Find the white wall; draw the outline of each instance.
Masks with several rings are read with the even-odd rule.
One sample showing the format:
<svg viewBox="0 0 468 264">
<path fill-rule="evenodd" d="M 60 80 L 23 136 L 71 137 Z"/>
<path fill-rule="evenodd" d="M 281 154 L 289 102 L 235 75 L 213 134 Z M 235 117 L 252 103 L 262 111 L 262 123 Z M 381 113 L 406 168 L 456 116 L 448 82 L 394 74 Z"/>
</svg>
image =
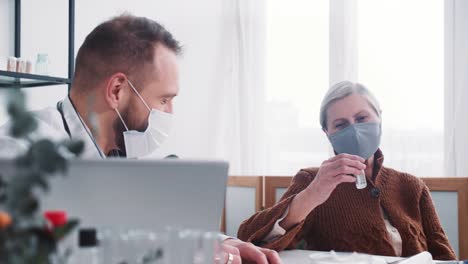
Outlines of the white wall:
<svg viewBox="0 0 468 264">
<path fill-rule="evenodd" d="M 0 39 L 3 41 L 0 41 L 0 54 L 6 54 L 10 53 L 13 54 L 14 50 L 13 42 L 8 40 L 12 40 L 13 36 L 13 29 L 14 25 L 13 16 L 13 9 L 11 9 L 12 5 L 11 1 L 0 1 Z M 0 69 L 5 69 L 5 64 L 1 64 Z M 4 58 L 2 58 L 2 62 L 4 62 Z"/>
<path fill-rule="evenodd" d="M 187 0 L 138 0 L 131 2 L 123 0 L 103 0 L 99 1 L 85 0 L 76 1 L 76 25 L 75 44 L 77 50 L 88 33 L 98 24 L 111 17 L 128 11 L 135 15 L 149 17 L 165 25 L 184 46 L 184 53 L 180 59 L 181 78 L 180 82 L 181 88 L 180 95 L 175 102 L 176 122 L 170 139 L 161 151 L 163 153 L 175 153 L 183 157 L 209 158 L 214 156 L 214 146 L 209 144 L 211 127 L 210 114 L 216 110 L 211 108 L 210 99 L 212 92 L 219 84 L 215 83 L 214 78 L 220 54 L 222 26 L 221 0 L 201 0 L 197 1 Z M 23 40 L 22 55 L 33 57 L 38 52 L 47 52 L 52 60 L 51 75 L 67 75 L 67 9 L 68 1 L 56 0 L 23 0 Z M 0 41 L 0 57 L 5 57 L 13 54 L 13 0 L 0 1 L 0 38 L 9 41 Z M 26 89 L 31 109 L 37 109 L 54 104 L 66 95 L 66 86 L 57 86 Z M 0 123 L 4 122 L 6 118 L 3 107 L 0 111 Z M 4 97 L 3 92 L 0 96 Z"/>
</svg>

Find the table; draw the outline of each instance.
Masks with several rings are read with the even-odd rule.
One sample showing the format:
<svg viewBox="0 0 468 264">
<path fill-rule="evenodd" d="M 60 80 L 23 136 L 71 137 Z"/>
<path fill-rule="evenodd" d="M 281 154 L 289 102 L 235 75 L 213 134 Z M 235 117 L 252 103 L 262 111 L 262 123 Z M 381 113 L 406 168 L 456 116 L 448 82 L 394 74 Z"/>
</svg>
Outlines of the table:
<svg viewBox="0 0 468 264">
<path fill-rule="evenodd" d="M 311 263 L 311 259 L 308 256 L 314 253 L 318 253 L 331 254 L 330 252 L 306 251 L 308 250 L 287 250 L 279 253 L 280 256 L 284 264 L 307 264 Z M 404 258 L 379 256 L 377 257 L 382 257 L 387 263 L 391 263 L 400 260 L 404 260 Z M 434 261 L 434 263 L 455 264 L 462 263 L 464 262 L 452 261 Z M 336 254 L 343 256 L 344 256 L 352 254 L 353 253 L 340 253 L 342 252 Z"/>
</svg>

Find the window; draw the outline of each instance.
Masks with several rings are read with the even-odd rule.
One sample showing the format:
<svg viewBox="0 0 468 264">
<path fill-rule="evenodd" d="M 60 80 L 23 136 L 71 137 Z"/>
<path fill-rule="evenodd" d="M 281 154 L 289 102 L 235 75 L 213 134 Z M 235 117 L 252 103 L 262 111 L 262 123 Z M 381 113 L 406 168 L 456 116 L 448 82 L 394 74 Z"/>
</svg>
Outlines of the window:
<svg viewBox="0 0 468 264">
<path fill-rule="evenodd" d="M 356 8 L 345 12 L 354 12 L 357 19 L 354 28 L 349 32 L 358 32 L 352 37 L 357 49 L 354 55 L 357 75 L 356 80 L 367 86 L 380 101 L 383 111 L 383 134 L 381 147 L 384 152 L 386 166 L 422 177 L 443 175 L 444 54 L 444 0 L 415 0 L 411 1 L 397 0 L 356 0 Z M 266 65 L 266 110 L 267 156 L 266 173 L 270 175 L 294 175 L 300 168 L 319 166 L 330 154 L 330 146 L 319 124 L 319 110 L 321 101 L 329 85 L 329 69 L 330 47 L 341 43 L 329 43 L 330 21 L 330 7 L 328 1 L 288 0 L 268 0 L 267 4 Z"/>
<path fill-rule="evenodd" d="M 287 175 L 293 175 L 301 168 L 319 165 L 322 161 L 328 157 L 328 142 L 320 127 L 318 111 L 323 96 L 329 85 L 328 75 L 329 67 L 329 8 L 328 1 L 290 0 L 271 0 L 267 3 L 266 66 L 266 129 L 268 139 L 266 173 L 272 175 L 278 174 Z"/>
</svg>

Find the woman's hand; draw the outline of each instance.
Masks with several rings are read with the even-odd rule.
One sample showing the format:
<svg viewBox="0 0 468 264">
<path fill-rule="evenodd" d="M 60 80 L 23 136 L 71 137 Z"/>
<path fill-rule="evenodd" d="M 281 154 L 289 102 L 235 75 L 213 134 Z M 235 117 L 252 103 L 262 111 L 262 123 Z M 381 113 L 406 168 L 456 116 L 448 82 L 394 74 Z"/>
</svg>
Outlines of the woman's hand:
<svg viewBox="0 0 468 264">
<path fill-rule="evenodd" d="M 305 219 L 310 212 L 318 206 L 325 202 L 338 185 L 342 183 L 352 183 L 356 181 L 355 176 L 350 176 L 360 174 L 366 167 L 364 158 L 357 156 L 346 154 L 340 154 L 323 162 L 313 181 L 309 185 L 308 187 L 298 194 L 296 196 L 291 203 L 287 217 L 279 224 L 287 230 L 298 223 Z"/>
<path fill-rule="evenodd" d="M 308 187 L 303 191 L 307 193 L 307 202 L 314 201 L 314 204 L 317 206 L 325 202 L 338 185 L 342 183 L 352 183 L 356 181 L 355 175 L 361 174 L 366 167 L 364 158 L 357 156 L 346 154 L 340 154 L 323 162 L 319 169 L 314 179 Z"/>
</svg>

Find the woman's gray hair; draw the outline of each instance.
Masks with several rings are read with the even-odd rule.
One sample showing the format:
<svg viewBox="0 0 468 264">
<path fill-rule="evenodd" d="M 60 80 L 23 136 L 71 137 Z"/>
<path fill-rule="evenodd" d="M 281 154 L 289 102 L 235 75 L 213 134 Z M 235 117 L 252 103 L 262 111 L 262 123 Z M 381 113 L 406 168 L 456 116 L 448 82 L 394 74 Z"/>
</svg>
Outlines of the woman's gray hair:
<svg viewBox="0 0 468 264">
<path fill-rule="evenodd" d="M 353 94 L 359 94 L 363 96 L 367 100 L 369 104 L 377 114 L 380 119 L 381 115 L 381 111 L 380 104 L 372 93 L 363 85 L 359 83 L 355 83 L 348 81 L 344 81 L 337 83 L 330 88 L 326 94 L 322 102 L 320 110 L 320 123 L 323 129 L 327 130 L 327 111 L 330 105 L 336 101 L 344 98 Z"/>
</svg>

